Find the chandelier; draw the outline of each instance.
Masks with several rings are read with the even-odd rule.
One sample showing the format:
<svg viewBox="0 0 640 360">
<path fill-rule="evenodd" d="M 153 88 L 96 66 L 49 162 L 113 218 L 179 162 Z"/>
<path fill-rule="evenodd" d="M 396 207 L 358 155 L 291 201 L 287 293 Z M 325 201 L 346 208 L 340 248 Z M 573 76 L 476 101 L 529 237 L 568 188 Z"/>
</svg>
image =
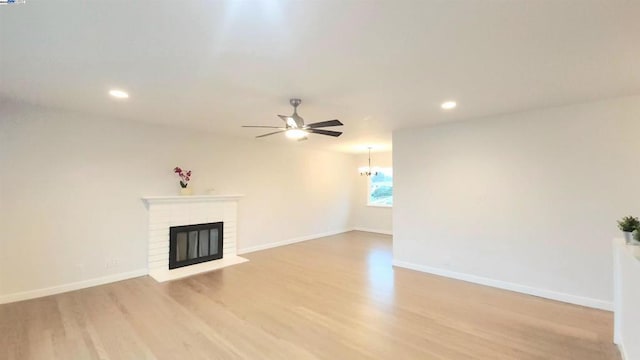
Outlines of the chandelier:
<svg viewBox="0 0 640 360">
<path fill-rule="evenodd" d="M 360 167 L 358 169 L 360 175 L 362 175 L 369 176 L 374 175 L 374 176 L 378 174 L 378 169 L 376 168 L 372 168 L 371 165 L 371 151 L 372 147 L 368 147 L 368 166 Z"/>
</svg>

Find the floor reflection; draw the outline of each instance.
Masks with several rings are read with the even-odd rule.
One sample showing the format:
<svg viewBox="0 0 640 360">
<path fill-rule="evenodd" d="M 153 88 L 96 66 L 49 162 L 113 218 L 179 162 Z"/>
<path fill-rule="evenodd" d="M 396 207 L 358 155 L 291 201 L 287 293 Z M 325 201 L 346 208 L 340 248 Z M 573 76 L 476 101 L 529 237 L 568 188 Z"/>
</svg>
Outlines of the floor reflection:
<svg viewBox="0 0 640 360">
<path fill-rule="evenodd" d="M 394 301 L 394 275 L 392 265 L 392 255 L 388 249 L 372 249 L 367 256 L 367 260 L 369 287 L 370 294 L 376 301 L 380 301 L 386 304 L 392 304 Z"/>
</svg>

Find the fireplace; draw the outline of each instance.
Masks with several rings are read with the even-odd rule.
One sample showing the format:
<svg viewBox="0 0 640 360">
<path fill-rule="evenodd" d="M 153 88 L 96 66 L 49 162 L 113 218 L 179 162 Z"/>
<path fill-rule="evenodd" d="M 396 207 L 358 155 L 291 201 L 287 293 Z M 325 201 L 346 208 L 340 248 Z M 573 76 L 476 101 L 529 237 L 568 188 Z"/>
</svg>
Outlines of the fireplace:
<svg viewBox="0 0 640 360">
<path fill-rule="evenodd" d="M 223 259 L 223 222 L 213 222 L 200 224 L 176 226 L 170 227 L 169 260 L 169 269 L 173 269 L 186 266 L 219 259 Z"/>
<path fill-rule="evenodd" d="M 248 260 L 237 255 L 237 208 L 241 195 L 192 195 L 190 196 L 149 196 L 142 198 L 148 210 L 148 273 L 155 281 L 162 282 L 174 280 L 247 262 Z M 200 233 L 201 229 L 210 231 Z"/>
</svg>

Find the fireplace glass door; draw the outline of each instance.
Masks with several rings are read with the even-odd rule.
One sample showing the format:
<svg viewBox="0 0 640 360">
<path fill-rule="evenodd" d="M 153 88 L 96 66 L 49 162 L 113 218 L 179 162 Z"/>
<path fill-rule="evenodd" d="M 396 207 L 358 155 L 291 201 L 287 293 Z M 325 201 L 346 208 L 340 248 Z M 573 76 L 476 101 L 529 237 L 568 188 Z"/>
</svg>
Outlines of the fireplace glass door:
<svg viewBox="0 0 640 360">
<path fill-rule="evenodd" d="M 169 269 L 171 269 L 203 262 L 220 259 L 223 257 L 222 247 L 223 235 L 223 222 L 210 223 L 170 227 L 170 234 Z"/>
</svg>

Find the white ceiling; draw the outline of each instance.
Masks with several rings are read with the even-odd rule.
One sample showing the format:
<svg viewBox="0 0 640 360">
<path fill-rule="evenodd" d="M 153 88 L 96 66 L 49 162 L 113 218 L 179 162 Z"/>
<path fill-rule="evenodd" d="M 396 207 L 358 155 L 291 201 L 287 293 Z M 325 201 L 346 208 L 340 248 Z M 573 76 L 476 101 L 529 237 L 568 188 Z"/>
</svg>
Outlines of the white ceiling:
<svg viewBox="0 0 640 360">
<path fill-rule="evenodd" d="M 390 145 L 392 129 L 640 93 L 640 2 L 619 0 L 596 1 L 372 1 L 337 0 L 309 1 L 257 0 L 238 1 L 29 0 L 23 5 L 0 6 L 0 96 L 28 102 L 120 118 L 200 128 L 248 138 L 262 133 L 258 130 L 239 128 L 243 124 L 281 125 L 275 114 L 290 114 L 288 99 L 295 96 L 304 99 L 299 111 L 308 123 L 337 118 L 345 123 L 343 137 L 336 139 L 316 135 L 300 146 L 315 146 L 342 151 L 356 151 L 355 146 L 369 144 Z M 115 101 L 106 95 L 112 87 L 125 89 L 132 95 L 128 101 Z M 456 110 L 444 113 L 438 104 L 452 98 L 460 104 Z M 284 135 L 255 141 L 285 142 Z"/>
</svg>

